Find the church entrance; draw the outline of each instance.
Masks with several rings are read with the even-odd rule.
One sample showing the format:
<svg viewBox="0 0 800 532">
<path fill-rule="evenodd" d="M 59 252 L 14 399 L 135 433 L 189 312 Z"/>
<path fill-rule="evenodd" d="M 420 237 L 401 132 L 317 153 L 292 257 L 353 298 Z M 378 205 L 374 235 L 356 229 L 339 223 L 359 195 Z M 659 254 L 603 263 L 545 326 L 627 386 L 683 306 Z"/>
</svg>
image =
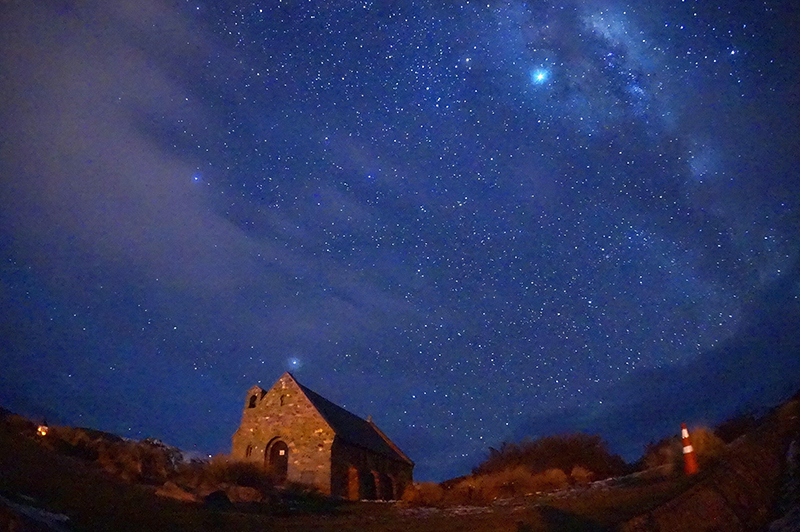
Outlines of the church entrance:
<svg viewBox="0 0 800 532">
<path fill-rule="evenodd" d="M 268 470 L 273 474 L 278 482 L 282 482 L 286 480 L 288 471 L 288 447 L 286 443 L 280 440 L 277 440 L 268 447 L 266 454 Z"/>
</svg>

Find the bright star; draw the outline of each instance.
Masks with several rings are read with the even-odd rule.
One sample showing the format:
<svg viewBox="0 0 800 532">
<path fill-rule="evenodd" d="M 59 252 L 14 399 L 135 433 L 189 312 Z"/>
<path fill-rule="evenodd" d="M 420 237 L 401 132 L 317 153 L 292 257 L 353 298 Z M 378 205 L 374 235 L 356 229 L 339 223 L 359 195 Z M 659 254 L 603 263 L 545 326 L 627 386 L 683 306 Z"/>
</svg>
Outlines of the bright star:
<svg viewBox="0 0 800 532">
<path fill-rule="evenodd" d="M 550 74 L 548 70 L 544 69 L 536 69 L 531 72 L 530 77 L 532 83 L 539 85 L 546 83 L 549 78 Z"/>
</svg>

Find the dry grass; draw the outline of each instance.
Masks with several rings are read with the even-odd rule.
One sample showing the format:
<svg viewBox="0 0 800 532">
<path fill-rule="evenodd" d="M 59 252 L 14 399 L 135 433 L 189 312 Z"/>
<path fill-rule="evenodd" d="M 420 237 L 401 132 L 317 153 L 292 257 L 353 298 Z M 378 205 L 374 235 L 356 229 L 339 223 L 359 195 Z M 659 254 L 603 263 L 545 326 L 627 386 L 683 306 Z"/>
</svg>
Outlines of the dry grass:
<svg viewBox="0 0 800 532">
<path fill-rule="evenodd" d="M 488 458 L 472 471 L 474 475 L 483 475 L 523 467 L 532 473 L 537 474 L 552 469 L 559 469 L 563 471 L 571 471 L 573 467 L 579 466 L 591 471 L 599 478 L 606 478 L 626 473 L 629 469 L 620 456 L 612 454 L 600 436 L 580 433 L 572 433 L 545 437 L 534 440 L 525 439 L 518 443 L 504 442 L 499 449 L 490 448 Z"/>
<path fill-rule="evenodd" d="M 415 484 L 406 490 L 403 500 L 415 505 L 435 507 L 449 507 L 463 505 L 487 505 L 498 499 L 511 498 L 564 489 L 569 486 L 569 478 L 563 471 L 553 468 L 535 475 L 524 467 L 519 466 L 514 468 L 493 473 L 468 476 L 444 489 L 443 485 L 428 482 Z"/>
<path fill-rule="evenodd" d="M 535 474 L 521 467 L 461 479 L 445 488 L 438 484 L 422 483 L 407 492 L 408 503 L 343 503 L 327 507 L 323 516 L 312 507 L 291 507 L 288 503 L 278 508 L 272 503 L 239 504 L 229 511 L 210 510 L 201 505 L 162 499 L 154 495 L 155 488 L 123 482 L 120 475 L 106 472 L 100 464 L 101 453 L 113 449 L 123 440 L 91 431 L 69 433 L 50 440 L 35 437 L 35 430 L 18 419 L 8 423 L 0 419 L 0 494 L 11 499 L 20 493 L 34 498 L 39 507 L 70 516 L 71 531 L 209 531 L 357 532 L 453 532 L 466 529 L 472 532 L 549 532 L 569 530 L 598 531 L 615 530 L 633 516 L 641 515 L 682 493 L 684 498 L 697 489 L 686 490 L 706 478 L 714 480 L 716 488 L 725 487 L 724 478 L 710 469 L 689 480 L 678 474 L 670 478 L 637 476 L 588 485 L 593 473 L 583 465 L 564 470 L 554 468 Z M 171 474 L 184 485 L 231 483 L 254 486 L 271 481 L 245 465 L 216 456 L 210 463 L 176 467 Z M 148 444 L 140 451 L 127 451 L 114 464 L 123 471 L 134 471 L 140 478 L 158 476 L 161 469 L 170 469 L 170 462 L 155 458 L 160 465 L 148 473 L 137 464 L 160 446 Z M 725 472 L 733 467 L 761 472 L 766 469 L 756 451 L 745 449 L 756 467 L 748 469 L 750 461 L 734 462 L 726 453 L 715 470 Z M 720 451 L 720 446 L 696 436 L 698 446 L 710 458 Z M 284 501 L 311 500 L 303 487 L 297 485 Z M 747 485 L 736 476 L 736 486 Z"/>
<path fill-rule="evenodd" d="M 430 531 L 453 532 L 466 529 L 476 532 L 515 532 L 517 528 L 512 517 L 482 516 L 453 516 L 441 513 L 421 519 L 416 516 L 402 516 L 395 505 L 372 503 L 343 504 L 334 515 L 309 513 L 273 514 L 272 508 L 259 505 L 238 506 L 234 511 L 212 511 L 200 505 L 162 499 L 153 495 L 153 489 L 123 482 L 103 471 L 93 463 L 71 456 L 65 456 L 44 446 L 40 440 L 11 431 L 0 422 L 0 494 L 19 501 L 18 494 L 34 498 L 33 505 L 70 516 L 69 529 L 78 532 L 157 532 L 161 531 L 180 532 L 262 532 L 266 530 L 286 532 L 416 532 Z"/>
<path fill-rule="evenodd" d="M 264 469 L 253 463 L 233 460 L 223 455 L 217 455 L 210 460 L 185 462 L 180 450 L 151 439 L 136 441 L 126 440 L 107 433 L 81 428 L 53 427 L 45 438 L 35 439 L 56 453 L 93 463 L 107 473 L 125 482 L 156 486 L 171 482 L 186 491 L 202 497 L 214 491 L 230 486 L 240 486 L 256 489 L 265 499 L 274 496 L 276 482 Z M 293 487 L 293 492 L 302 492 L 302 487 Z M 25 435 L 31 431 L 26 429 Z"/>
<path fill-rule="evenodd" d="M 577 485 L 586 485 L 590 483 L 595 477 L 594 473 L 583 467 L 575 465 L 570 473 L 570 477 L 573 483 Z"/>
<path fill-rule="evenodd" d="M 444 495 L 445 491 L 440 484 L 429 482 L 423 482 L 419 483 L 415 483 L 411 486 L 407 487 L 403 494 L 402 501 L 409 503 L 424 506 L 440 506 L 444 501 Z"/>
<path fill-rule="evenodd" d="M 65 456 L 45 447 L 34 437 L 16 435 L 0 424 L 0 490 L 4 495 L 25 494 L 35 498 L 43 508 L 71 516 L 70 528 L 76 531 L 96 532 L 103 531 L 240 531 L 244 532 L 270 530 L 289 532 L 313 531 L 322 532 L 454 532 L 462 530 L 473 532 L 543 532 L 559 530 L 603 530 L 671 497 L 680 490 L 680 480 L 600 490 L 593 487 L 569 496 L 521 497 L 515 506 L 488 505 L 476 513 L 465 512 L 463 507 L 447 507 L 445 503 L 449 495 L 438 484 L 427 484 L 420 490 L 425 496 L 441 501 L 438 509 L 377 503 L 343 504 L 330 513 L 321 516 L 310 512 L 276 514 L 272 507 L 260 505 L 237 506 L 236 511 L 211 511 L 199 505 L 160 499 L 148 488 L 123 482 L 103 471 L 93 463 L 71 456 Z M 484 486 L 507 490 L 510 484 L 528 487 L 541 480 L 551 486 L 563 486 L 567 477 L 563 472 L 536 477 L 517 472 L 483 478 Z M 248 474 L 217 458 L 206 474 L 219 478 L 243 480 Z"/>
<path fill-rule="evenodd" d="M 543 499 L 543 503 L 573 515 L 577 515 L 603 526 L 611 526 L 625 521 L 635 516 L 647 512 L 685 491 L 693 481 L 680 477 L 673 479 L 636 482 L 629 486 L 617 486 L 612 488 L 590 489 L 571 496 L 561 497 L 547 497 Z"/>
<path fill-rule="evenodd" d="M 217 455 L 207 462 L 194 462 L 179 465 L 176 469 L 175 476 L 178 484 L 194 488 L 205 485 L 212 486 L 223 484 L 228 484 L 255 488 L 266 495 L 273 493 L 275 489 L 275 479 L 266 471 L 254 463 L 234 460 L 224 455 Z"/>
</svg>

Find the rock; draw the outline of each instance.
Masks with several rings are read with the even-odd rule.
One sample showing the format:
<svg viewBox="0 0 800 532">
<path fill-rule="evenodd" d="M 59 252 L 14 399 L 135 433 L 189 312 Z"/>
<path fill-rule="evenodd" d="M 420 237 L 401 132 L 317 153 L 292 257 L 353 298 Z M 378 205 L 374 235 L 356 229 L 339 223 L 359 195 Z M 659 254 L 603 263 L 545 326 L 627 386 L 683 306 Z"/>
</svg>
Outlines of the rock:
<svg viewBox="0 0 800 532">
<path fill-rule="evenodd" d="M 12 501 L 0 495 L 0 530 L 14 532 L 68 532 L 66 525 L 70 519 L 65 515 L 51 512 L 22 503 Z"/>
<path fill-rule="evenodd" d="M 800 445 L 796 439 L 791 442 L 785 460 L 785 469 L 783 483 L 781 491 L 781 502 L 778 506 L 782 516 L 778 519 L 772 522 L 769 527 L 769 532 L 795 532 L 800 530 Z"/>
<path fill-rule="evenodd" d="M 193 491 L 198 494 L 201 498 L 205 498 L 208 495 L 216 491 L 221 490 L 225 491 L 227 485 L 208 482 L 204 482 L 199 483 L 196 487 L 193 487 Z"/>
<path fill-rule="evenodd" d="M 219 510 L 228 510 L 233 509 L 233 505 L 227 494 L 221 490 L 217 490 L 204 497 L 203 501 L 203 505 L 210 509 Z"/>
<path fill-rule="evenodd" d="M 156 495 L 167 498 L 189 502 L 200 502 L 197 496 L 183 489 L 173 482 L 167 481 L 155 491 Z"/>
<path fill-rule="evenodd" d="M 780 518 L 772 522 L 767 532 L 797 532 L 800 528 L 800 503 L 798 505 L 792 508 Z"/>
<path fill-rule="evenodd" d="M 225 489 L 225 492 L 230 500 L 237 503 L 242 502 L 248 503 L 253 502 L 262 502 L 263 497 L 260 491 L 252 487 L 238 486 L 233 485 Z"/>
</svg>

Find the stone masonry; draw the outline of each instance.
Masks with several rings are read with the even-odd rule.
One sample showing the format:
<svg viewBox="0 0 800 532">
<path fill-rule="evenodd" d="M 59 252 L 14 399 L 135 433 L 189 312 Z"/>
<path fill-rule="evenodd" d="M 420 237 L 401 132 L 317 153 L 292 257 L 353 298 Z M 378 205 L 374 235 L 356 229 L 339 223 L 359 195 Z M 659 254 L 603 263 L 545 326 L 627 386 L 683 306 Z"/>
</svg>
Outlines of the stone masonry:
<svg viewBox="0 0 800 532">
<path fill-rule="evenodd" d="M 291 374 L 285 372 L 268 392 L 257 386 L 248 389 L 241 424 L 232 439 L 232 457 L 239 460 L 256 462 L 272 472 L 277 478 L 314 486 L 323 493 L 349 499 L 397 499 L 412 481 L 413 463 L 369 420 L 364 420 L 330 402 L 297 382 Z"/>
</svg>

